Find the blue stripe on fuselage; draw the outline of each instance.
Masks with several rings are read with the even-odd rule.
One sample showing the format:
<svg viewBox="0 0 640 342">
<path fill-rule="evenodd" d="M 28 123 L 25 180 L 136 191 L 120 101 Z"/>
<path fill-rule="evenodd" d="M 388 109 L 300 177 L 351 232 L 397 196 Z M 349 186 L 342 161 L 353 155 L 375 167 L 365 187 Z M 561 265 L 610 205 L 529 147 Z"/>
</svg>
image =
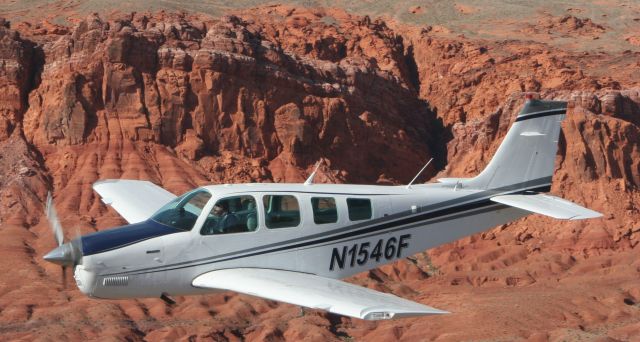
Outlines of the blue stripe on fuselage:
<svg viewBox="0 0 640 342">
<path fill-rule="evenodd" d="M 152 238 L 174 233 L 183 232 L 181 230 L 163 225 L 152 220 L 147 221 L 106 230 L 86 235 L 81 238 L 83 255 L 91 255 L 100 253 L 119 248 L 138 242 Z"/>
</svg>

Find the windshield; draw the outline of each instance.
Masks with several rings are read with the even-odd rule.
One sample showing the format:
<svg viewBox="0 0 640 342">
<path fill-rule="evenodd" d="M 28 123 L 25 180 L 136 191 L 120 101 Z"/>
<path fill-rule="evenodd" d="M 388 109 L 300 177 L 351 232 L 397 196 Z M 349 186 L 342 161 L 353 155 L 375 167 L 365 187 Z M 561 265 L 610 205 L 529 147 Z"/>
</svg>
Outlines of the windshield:
<svg viewBox="0 0 640 342">
<path fill-rule="evenodd" d="M 197 219 L 201 213 L 204 207 L 212 196 L 208 191 L 201 189 L 192 191 L 176 198 L 159 209 L 151 218 L 154 221 L 171 227 L 186 231 L 192 229 Z"/>
</svg>

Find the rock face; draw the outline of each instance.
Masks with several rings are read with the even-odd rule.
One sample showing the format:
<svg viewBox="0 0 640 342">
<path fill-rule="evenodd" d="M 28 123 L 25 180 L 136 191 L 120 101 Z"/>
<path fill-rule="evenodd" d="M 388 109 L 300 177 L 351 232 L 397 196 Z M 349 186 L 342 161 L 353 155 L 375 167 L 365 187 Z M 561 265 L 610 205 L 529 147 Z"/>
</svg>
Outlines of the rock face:
<svg viewBox="0 0 640 342">
<path fill-rule="evenodd" d="M 139 15 L 108 23 L 93 15 L 80 23 L 71 33 L 43 46 L 48 56 L 41 77 L 43 82 L 29 95 L 29 109 L 25 114 L 24 131 L 28 140 L 38 146 L 71 146 L 96 144 L 115 134 L 121 136 L 118 141 L 161 144 L 175 149 L 188 159 L 200 164 L 207 171 L 214 167 L 210 157 L 229 151 L 237 159 L 256 159 L 270 162 L 272 176 L 265 176 L 265 170 L 257 170 L 260 175 L 245 180 L 299 181 L 305 175 L 299 171 L 328 155 L 333 155 L 328 161 L 337 171 L 352 170 L 356 173 L 344 179 L 374 182 L 380 175 L 379 169 L 383 165 L 394 165 L 389 176 L 406 180 L 425 158 L 429 158 L 434 116 L 399 75 L 407 68 L 402 59 L 404 48 L 401 40 L 383 25 L 369 27 L 364 23 L 348 21 L 365 33 L 337 43 L 319 41 L 306 48 L 301 55 L 292 54 L 300 49 L 287 38 L 289 46 L 272 37 L 274 28 L 235 16 L 228 16 L 212 23 L 193 23 L 181 17 L 172 17 L 160 22 Z M 375 33 L 381 37 L 372 57 L 354 46 Z M 376 67 L 369 65 L 380 54 L 390 60 L 386 66 Z M 316 22 L 312 27 L 320 31 L 332 26 Z M 373 165 L 379 168 L 357 168 L 354 165 Z M 398 139 L 398 144 L 387 144 L 388 139 Z"/>
<path fill-rule="evenodd" d="M 93 14 L 69 28 L 50 24 L 18 25 L 20 32 L 0 20 L 0 222 L 0 247 L 4 260 L 0 281 L 0 330 L 8 339 L 77 339 L 108 338 L 138 340 L 212 339 L 217 340 L 317 340 L 522 339 L 543 340 L 607 337 L 626 340 L 637 334 L 638 272 L 640 157 L 640 87 L 632 71 L 639 55 L 631 52 L 618 56 L 570 52 L 535 43 L 474 41 L 441 35 L 432 28 L 417 28 L 351 15 L 340 10 L 271 6 L 234 13 L 219 19 L 171 13 L 114 15 L 109 20 Z M 318 160 L 324 161 L 316 181 L 394 184 L 408 181 L 428 158 L 436 158 L 429 175 L 464 177 L 478 173 L 493 155 L 522 104 L 524 92 L 536 92 L 540 97 L 570 100 L 570 108 L 564 123 L 552 192 L 606 214 L 598 221 L 559 223 L 536 215 L 357 276 L 351 281 L 451 311 L 454 315 L 377 323 L 354 321 L 315 311 L 300 318 L 297 308 L 234 294 L 183 298 L 173 308 L 156 299 L 102 302 L 83 297 L 77 290 L 60 286 L 58 269 L 40 259 L 54 244 L 41 210 L 48 190 L 52 190 L 68 236 L 107 228 L 123 222 L 116 213 L 104 207 L 90 188 L 98 179 L 119 178 L 148 179 L 177 194 L 211 182 L 301 182 Z M 548 21 L 569 33 L 607 29 L 575 17 Z"/>
<path fill-rule="evenodd" d="M 0 18 L 0 59 L 1 63 L 0 74 L 2 92 L 0 92 L 0 140 L 5 140 L 11 135 L 16 126 L 22 119 L 22 115 L 26 108 L 26 98 L 32 82 L 34 82 L 35 67 L 34 59 L 37 54 L 33 43 L 23 40 L 20 36 L 18 32 L 10 29 L 9 24 L 6 20 Z"/>
</svg>

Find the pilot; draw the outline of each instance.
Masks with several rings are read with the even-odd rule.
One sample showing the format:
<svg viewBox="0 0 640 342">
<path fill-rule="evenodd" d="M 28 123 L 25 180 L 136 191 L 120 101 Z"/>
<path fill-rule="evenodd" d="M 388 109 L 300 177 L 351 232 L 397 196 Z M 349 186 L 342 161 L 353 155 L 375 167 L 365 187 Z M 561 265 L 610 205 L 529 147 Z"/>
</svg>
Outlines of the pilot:
<svg viewBox="0 0 640 342">
<path fill-rule="evenodd" d="M 239 228 L 239 223 L 237 217 L 233 213 L 229 213 L 229 207 L 228 202 L 222 201 L 215 204 L 213 208 L 213 214 L 219 218 L 215 230 L 218 233 L 230 233 Z"/>
</svg>

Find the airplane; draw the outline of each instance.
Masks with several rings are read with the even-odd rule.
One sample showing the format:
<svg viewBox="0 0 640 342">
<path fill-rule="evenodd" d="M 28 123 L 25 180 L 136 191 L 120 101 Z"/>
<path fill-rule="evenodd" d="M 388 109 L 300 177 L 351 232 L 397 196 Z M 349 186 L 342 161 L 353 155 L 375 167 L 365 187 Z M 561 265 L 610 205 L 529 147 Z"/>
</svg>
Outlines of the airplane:
<svg viewBox="0 0 640 342">
<path fill-rule="evenodd" d="M 96 232 L 64 242 L 62 229 L 50 195 L 47 201 L 47 214 L 59 246 L 44 256 L 45 260 L 73 269 L 75 282 L 81 292 L 93 298 L 112 299 L 159 297 L 169 303 L 175 303 L 171 296 L 194 295 L 225 291 L 231 291 L 366 320 L 376 320 L 449 313 L 426 305 L 345 282 L 345 278 L 520 218 L 535 213 L 559 219 L 572 220 L 600 217 L 600 213 L 549 194 L 561 125 L 568 103 L 561 101 L 539 100 L 528 97 L 497 151 L 484 170 L 473 178 L 444 178 L 435 183 L 396 186 L 378 185 L 313 184 L 314 171 L 304 184 L 229 184 L 204 186 L 177 196 L 148 181 L 118 179 L 98 181 L 92 187 L 129 225 Z"/>
</svg>

